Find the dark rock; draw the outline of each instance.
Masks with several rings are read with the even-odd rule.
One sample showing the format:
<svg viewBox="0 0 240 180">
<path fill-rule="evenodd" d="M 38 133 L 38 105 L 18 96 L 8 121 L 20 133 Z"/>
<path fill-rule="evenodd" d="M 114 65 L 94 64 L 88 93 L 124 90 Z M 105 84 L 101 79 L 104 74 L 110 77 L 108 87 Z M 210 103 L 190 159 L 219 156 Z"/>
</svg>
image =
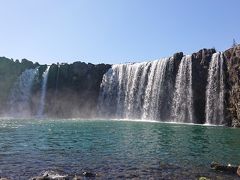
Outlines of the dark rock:
<svg viewBox="0 0 240 180">
<path fill-rule="evenodd" d="M 226 98 L 227 104 L 227 109 L 226 107 L 227 115 L 228 125 L 232 125 L 234 127 L 240 127 L 240 45 L 237 46 L 229 49 L 224 52 L 224 55 L 226 59 L 227 67 L 227 88 L 227 100 Z"/>
<path fill-rule="evenodd" d="M 104 74 L 111 66 L 106 64 L 92 65 L 94 64 L 88 64 L 81 62 L 75 62 L 72 64 L 54 64 L 50 66 L 48 77 L 46 98 L 45 109 L 45 113 L 47 117 L 60 118 L 91 118 L 95 116 L 96 112 L 98 97 L 100 89 L 100 85 Z M 33 114 L 36 114 L 40 95 L 40 83 L 34 89 L 33 102 L 32 106 Z M 39 81 L 41 84 L 41 75 Z"/>
<path fill-rule="evenodd" d="M 43 175 L 31 178 L 31 180 L 68 180 L 71 178 L 67 175 L 61 175 L 57 172 L 53 171 L 47 171 L 43 173 Z"/>
<path fill-rule="evenodd" d="M 86 118 L 90 118 L 95 115 L 96 110 L 97 106 L 97 102 L 100 89 L 100 86 L 104 73 L 112 66 L 103 64 L 96 65 L 83 63 L 84 62 L 76 62 L 72 64 L 67 64 L 61 65 L 58 69 L 57 65 L 51 67 L 49 73 L 48 86 L 48 90 L 46 96 L 46 111 L 48 117 L 71 118 L 77 117 Z"/>
<path fill-rule="evenodd" d="M 60 64 L 54 64 L 50 67 L 48 76 L 45 113 L 47 117 L 66 118 L 70 118 L 75 117 L 86 118 L 91 116 L 95 114 L 100 86 L 104 73 L 112 66 L 107 64 L 100 64 L 96 65 L 89 63 L 79 62 L 75 62 L 72 64 L 68 64 L 64 63 Z M 42 79 L 42 74 L 46 69 L 47 65 L 39 65 L 38 63 L 34 63 L 26 59 L 23 59 L 20 64 L 19 60 L 14 61 L 13 59 L 9 59 L 5 57 L 0 57 L 0 87 L 1 91 L 0 96 L 0 114 L 4 114 L 8 109 L 8 101 L 9 93 L 20 74 L 27 69 L 39 67 L 38 70 L 39 71 L 38 76 L 34 82 L 33 90 L 33 94 L 31 100 L 31 114 L 35 115 L 37 111 L 39 104 L 40 95 Z"/>
<path fill-rule="evenodd" d="M 236 174 L 238 169 L 238 167 L 237 166 L 233 166 L 229 165 L 228 166 L 219 164 L 219 163 L 214 162 L 212 163 L 211 164 L 211 168 L 218 171 L 223 171 L 224 172 Z"/>
<path fill-rule="evenodd" d="M 33 68 L 38 67 L 30 61 L 26 60 L 27 59 L 22 60 L 22 63 L 19 63 L 19 61 L 15 61 L 12 59 L 11 59 L 4 57 L 0 57 L 0 87 L 1 91 L 0 96 L 0 114 L 2 113 L 3 115 L 6 110 L 5 108 L 7 107 L 7 102 L 9 95 L 9 93 L 14 84 L 16 80 L 22 72 L 29 68 Z"/>
<path fill-rule="evenodd" d="M 174 66 L 173 71 L 173 76 L 175 77 L 174 80 L 175 81 L 179 66 L 180 63 L 183 56 L 184 56 L 183 53 L 184 52 L 177 52 L 179 53 L 175 53 L 173 56 L 173 68 Z"/>
<path fill-rule="evenodd" d="M 238 166 L 237 173 L 238 176 L 240 176 L 240 166 Z"/>
<path fill-rule="evenodd" d="M 208 70 L 212 55 L 217 51 L 214 49 L 203 49 L 195 53 L 192 54 L 192 79 L 193 99 L 193 104 L 194 118 L 194 122 L 197 123 L 201 124 L 205 123 L 205 114 L 206 94 L 206 90 L 208 75 Z"/>
<path fill-rule="evenodd" d="M 86 177 L 96 177 L 96 174 L 89 172 L 83 172 L 83 176 Z"/>
</svg>

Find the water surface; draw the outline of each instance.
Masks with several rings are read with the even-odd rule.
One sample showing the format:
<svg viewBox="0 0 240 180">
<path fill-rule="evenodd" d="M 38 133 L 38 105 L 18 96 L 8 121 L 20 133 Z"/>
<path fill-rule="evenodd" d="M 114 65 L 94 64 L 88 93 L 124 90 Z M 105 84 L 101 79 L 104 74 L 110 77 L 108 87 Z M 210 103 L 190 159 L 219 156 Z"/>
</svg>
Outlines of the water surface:
<svg viewBox="0 0 240 180">
<path fill-rule="evenodd" d="M 206 176 L 215 179 L 237 179 L 237 176 L 213 171 L 209 169 L 211 161 L 216 161 L 226 164 L 240 164 L 240 130 L 236 129 L 223 127 L 149 122 L 133 121 L 91 120 L 46 120 L 2 119 L 0 122 L 0 176 L 9 177 L 13 179 L 27 179 L 40 173 L 46 170 L 57 170 L 71 175 L 76 174 L 81 174 L 82 171 L 91 171 L 99 174 L 99 179 L 136 178 L 147 179 L 151 178 L 158 179 L 195 179 L 201 176 Z"/>
</svg>

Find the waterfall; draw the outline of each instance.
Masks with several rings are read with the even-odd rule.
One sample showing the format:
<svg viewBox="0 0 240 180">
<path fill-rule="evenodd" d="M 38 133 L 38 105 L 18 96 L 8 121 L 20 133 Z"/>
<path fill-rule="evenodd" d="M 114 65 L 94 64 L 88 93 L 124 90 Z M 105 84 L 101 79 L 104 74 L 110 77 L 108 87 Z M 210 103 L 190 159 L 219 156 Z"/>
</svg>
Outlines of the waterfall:
<svg viewBox="0 0 240 180">
<path fill-rule="evenodd" d="M 13 87 L 10 93 L 9 99 L 8 102 L 9 110 L 8 115 L 16 117 L 30 117 L 31 115 L 31 107 L 30 103 L 31 99 L 32 89 L 35 77 L 37 76 L 38 72 L 38 68 L 34 68 L 36 69 L 28 69 L 23 72 L 22 73 L 18 78 Z"/>
<path fill-rule="evenodd" d="M 48 74 L 50 66 L 47 66 L 47 67 L 42 76 L 41 92 L 40 103 L 37 115 L 39 117 L 43 117 L 44 113 L 45 101 L 46 92 L 47 86 Z"/>
<path fill-rule="evenodd" d="M 144 98 L 143 114 L 142 118 L 145 119 L 153 119 L 155 120 L 159 118 L 159 109 L 161 105 L 161 103 L 165 103 L 161 101 L 162 96 L 164 96 L 165 95 L 163 89 L 163 82 L 165 79 L 164 77 L 168 60 L 169 59 L 164 59 L 162 60 L 153 62 L 151 67 L 148 79 L 148 81 L 146 89 L 146 94 Z"/>
<path fill-rule="evenodd" d="M 174 93 L 172 115 L 173 121 L 178 122 L 194 123 L 193 120 L 193 102 L 192 83 L 192 63 L 191 56 L 184 56 L 181 61 L 177 75 L 176 80 L 175 91 Z"/>
<path fill-rule="evenodd" d="M 206 115 L 206 123 L 209 124 L 213 124 L 217 125 L 224 124 L 224 95 L 225 89 L 224 82 L 223 65 L 224 61 L 222 53 L 218 52 L 218 53 L 213 54 L 209 68 L 208 73 L 208 83 L 206 93 L 206 107 L 205 111 Z"/>
<path fill-rule="evenodd" d="M 147 119 L 160 120 L 162 113 L 160 112 L 167 113 L 162 111 L 163 106 L 166 110 L 164 103 L 167 104 L 166 100 L 169 95 L 170 91 L 167 87 L 168 85 L 166 76 L 170 74 L 166 72 L 170 68 L 171 58 L 167 58 L 150 62 L 129 64 L 125 64 L 113 65 L 111 69 L 104 75 L 101 86 L 98 108 L 101 115 L 104 116 L 113 118 L 142 119 Z"/>
<path fill-rule="evenodd" d="M 198 123 L 194 117 L 194 110 L 193 103 L 194 101 L 192 83 L 193 79 L 192 74 L 193 69 L 192 60 L 192 56 L 188 55 L 187 56 L 183 56 L 176 72 L 176 64 L 173 57 L 149 62 L 126 64 L 122 64 L 114 65 L 104 74 L 100 89 L 100 93 L 98 103 L 98 110 L 101 117 L 110 118 L 137 119 L 141 119 L 167 121 L 190 123 Z M 206 123 L 220 125 L 225 124 L 224 117 L 224 95 L 225 91 L 224 80 L 223 53 L 214 53 L 208 71 L 208 83 L 206 91 L 206 105 L 205 109 L 206 117 Z"/>
<path fill-rule="evenodd" d="M 58 91 L 58 84 L 59 76 L 60 66 L 61 66 L 58 62 L 57 65 L 57 73 L 56 82 L 55 95 L 55 97 Z"/>
<path fill-rule="evenodd" d="M 101 90 L 99 98 L 99 104 L 100 114 L 108 117 L 117 118 L 130 118 L 130 116 L 136 117 L 140 117 L 139 110 L 141 105 L 141 101 L 139 99 L 140 104 L 133 104 L 133 100 L 134 101 L 138 99 L 134 99 L 137 93 L 139 93 L 139 98 L 141 99 L 141 97 L 144 92 L 137 92 L 145 87 L 144 86 L 140 89 L 137 87 L 144 83 L 146 73 L 143 72 L 147 70 L 147 63 L 137 63 L 133 64 L 126 64 L 114 65 L 104 76 L 101 85 Z M 141 73 L 143 75 L 141 78 Z"/>
</svg>

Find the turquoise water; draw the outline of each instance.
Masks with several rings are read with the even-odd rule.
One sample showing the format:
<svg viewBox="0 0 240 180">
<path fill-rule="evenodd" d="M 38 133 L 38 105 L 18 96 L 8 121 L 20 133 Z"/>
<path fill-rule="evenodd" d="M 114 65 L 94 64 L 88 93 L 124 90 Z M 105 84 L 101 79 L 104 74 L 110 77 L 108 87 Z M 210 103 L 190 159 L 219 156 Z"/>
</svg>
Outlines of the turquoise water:
<svg viewBox="0 0 240 180">
<path fill-rule="evenodd" d="M 14 179 L 27 179 L 40 173 L 46 170 L 57 170 L 71 175 L 76 174 L 81 174 L 82 171 L 89 171 L 100 174 L 98 179 L 118 179 L 131 178 L 148 179 L 152 177 L 156 179 L 195 179 L 201 176 L 205 176 L 222 179 L 237 179 L 236 175 L 226 175 L 223 173 L 210 170 L 210 162 L 215 161 L 226 164 L 240 164 L 240 129 L 222 127 L 164 123 L 146 122 L 99 120 L 26 120 L 14 120 L 2 119 L 0 122 L 0 175 Z"/>
</svg>

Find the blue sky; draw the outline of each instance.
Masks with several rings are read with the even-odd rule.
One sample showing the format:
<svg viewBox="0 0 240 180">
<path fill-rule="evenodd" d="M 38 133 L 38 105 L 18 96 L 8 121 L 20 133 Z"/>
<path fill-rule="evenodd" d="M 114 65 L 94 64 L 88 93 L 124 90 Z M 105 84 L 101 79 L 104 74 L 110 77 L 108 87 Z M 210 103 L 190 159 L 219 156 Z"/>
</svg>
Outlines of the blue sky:
<svg viewBox="0 0 240 180">
<path fill-rule="evenodd" d="M 214 47 L 220 51 L 227 49 L 232 45 L 233 38 L 240 43 L 240 0 L 143 0 L 20 0 L 0 0 L 0 56 L 5 56 L 11 58 L 20 59 L 24 58 L 41 63 L 66 62 L 81 61 L 95 63 L 112 63 L 135 62 L 152 60 L 170 56 L 175 52 L 182 51 L 186 54 L 190 54 L 202 48 L 210 48 Z"/>
</svg>

